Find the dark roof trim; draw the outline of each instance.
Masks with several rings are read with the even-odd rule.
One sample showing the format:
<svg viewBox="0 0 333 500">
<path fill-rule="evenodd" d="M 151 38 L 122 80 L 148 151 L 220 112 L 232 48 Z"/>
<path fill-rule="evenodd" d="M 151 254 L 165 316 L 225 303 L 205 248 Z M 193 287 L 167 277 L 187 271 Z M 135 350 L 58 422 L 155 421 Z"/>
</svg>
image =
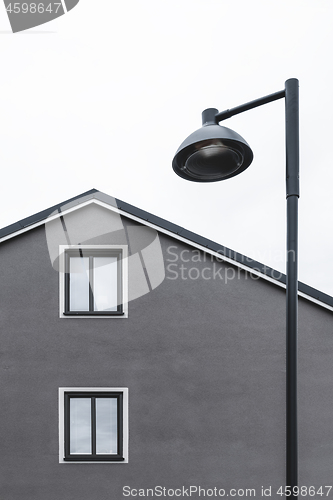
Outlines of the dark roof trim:
<svg viewBox="0 0 333 500">
<path fill-rule="evenodd" d="M 284 285 L 286 284 L 286 278 L 285 274 L 279 272 L 257 261 L 236 252 L 213 241 L 196 234 L 184 228 L 120 200 L 111 197 L 95 189 L 92 189 L 57 205 L 51 207 L 19 221 L 0 230 L 0 239 L 44 220 L 50 215 L 56 211 L 61 211 L 61 208 L 71 203 L 72 205 L 80 204 L 80 200 L 85 197 L 98 199 L 107 203 L 124 212 L 179 236 L 184 239 L 218 253 L 227 258 L 235 262 L 235 265 L 239 264 L 243 265 Z M 298 291 L 333 308 L 333 297 L 303 283 L 299 282 Z"/>
<path fill-rule="evenodd" d="M 119 200 L 116 200 L 118 208 L 130 214 L 180 236 L 188 240 L 220 254 L 238 263 L 246 266 L 281 283 L 286 284 L 286 275 L 263 264 L 248 257 L 236 252 L 213 241 L 203 237 L 183 228 L 151 214 Z M 333 307 L 333 297 L 299 281 L 298 288 L 300 292 L 328 305 Z"/>
</svg>

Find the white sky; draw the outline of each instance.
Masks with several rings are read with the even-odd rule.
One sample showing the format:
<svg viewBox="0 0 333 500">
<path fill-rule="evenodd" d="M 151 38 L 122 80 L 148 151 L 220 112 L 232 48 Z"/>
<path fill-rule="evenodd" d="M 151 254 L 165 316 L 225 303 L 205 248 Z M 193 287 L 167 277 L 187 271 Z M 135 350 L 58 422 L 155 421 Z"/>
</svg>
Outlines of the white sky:
<svg viewBox="0 0 333 500">
<path fill-rule="evenodd" d="M 333 207 L 333 156 L 325 146 L 332 144 L 333 84 L 332 54 L 333 42 L 333 0 L 121 0 L 81 0 L 72 11 L 52 22 L 28 31 L 12 34 L 4 7 L 0 7 L 1 84 L 0 159 L 2 174 L 0 228 L 86 191 L 95 188 L 173 222 L 284 272 L 285 246 L 285 178 L 284 101 L 280 100 L 227 120 L 224 125 L 237 131 L 250 144 L 255 156 L 253 163 L 242 175 L 223 182 L 204 184 L 188 182 L 175 175 L 171 167 L 172 158 L 180 143 L 201 124 L 201 111 L 209 106 L 223 110 L 283 89 L 286 78 L 298 78 L 300 83 L 301 161 L 301 187 L 299 231 L 300 249 L 299 280 L 333 295 L 331 258 L 333 251 L 332 217 Z"/>
</svg>

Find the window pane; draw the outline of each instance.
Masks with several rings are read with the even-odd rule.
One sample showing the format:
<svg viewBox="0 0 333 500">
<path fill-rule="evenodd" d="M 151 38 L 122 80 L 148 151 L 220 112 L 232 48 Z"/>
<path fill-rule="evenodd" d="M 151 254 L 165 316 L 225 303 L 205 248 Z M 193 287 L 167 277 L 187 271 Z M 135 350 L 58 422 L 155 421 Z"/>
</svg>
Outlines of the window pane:
<svg viewBox="0 0 333 500">
<path fill-rule="evenodd" d="M 117 454 L 117 398 L 96 398 L 96 454 Z"/>
<path fill-rule="evenodd" d="M 117 311 L 117 257 L 94 257 L 94 291 L 93 289 L 94 297 L 94 311 Z"/>
<path fill-rule="evenodd" d="M 70 398 L 70 454 L 92 454 L 91 445 L 91 398 Z"/>
<path fill-rule="evenodd" d="M 70 311 L 89 311 L 89 257 L 70 257 Z"/>
</svg>

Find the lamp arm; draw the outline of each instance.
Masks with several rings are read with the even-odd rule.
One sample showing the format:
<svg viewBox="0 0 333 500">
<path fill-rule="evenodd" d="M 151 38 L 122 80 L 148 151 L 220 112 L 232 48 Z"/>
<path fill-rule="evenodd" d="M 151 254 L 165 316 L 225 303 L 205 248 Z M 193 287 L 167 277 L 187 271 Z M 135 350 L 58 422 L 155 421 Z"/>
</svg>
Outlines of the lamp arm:
<svg viewBox="0 0 333 500">
<path fill-rule="evenodd" d="M 218 112 L 215 116 L 216 123 L 218 123 L 235 115 L 276 100 L 280 99 L 285 97 L 285 90 L 283 90 L 278 92 L 268 95 L 233 108 L 220 112 Z"/>
<path fill-rule="evenodd" d="M 295 195 L 299 197 L 299 126 L 298 79 L 290 79 L 285 82 L 285 89 L 227 110 L 216 113 L 211 119 L 218 123 L 235 115 L 282 98 L 286 98 L 286 144 L 287 148 L 286 191 L 287 197 Z"/>
</svg>

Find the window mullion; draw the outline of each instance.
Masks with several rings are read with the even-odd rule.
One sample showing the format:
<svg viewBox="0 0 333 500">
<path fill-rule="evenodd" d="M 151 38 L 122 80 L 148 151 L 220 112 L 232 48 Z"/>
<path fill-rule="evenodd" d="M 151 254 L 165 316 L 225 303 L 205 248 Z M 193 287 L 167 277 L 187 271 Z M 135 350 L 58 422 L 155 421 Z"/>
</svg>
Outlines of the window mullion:
<svg viewBox="0 0 333 500">
<path fill-rule="evenodd" d="M 91 401 L 91 420 L 92 448 L 92 455 L 95 456 L 96 454 L 96 398 L 92 396 Z"/>
<path fill-rule="evenodd" d="M 93 286 L 93 277 L 94 279 L 93 272 L 93 256 L 90 256 L 89 259 L 89 311 L 92 312 L 94 311 L 94 305 Z"/>
</svg>

